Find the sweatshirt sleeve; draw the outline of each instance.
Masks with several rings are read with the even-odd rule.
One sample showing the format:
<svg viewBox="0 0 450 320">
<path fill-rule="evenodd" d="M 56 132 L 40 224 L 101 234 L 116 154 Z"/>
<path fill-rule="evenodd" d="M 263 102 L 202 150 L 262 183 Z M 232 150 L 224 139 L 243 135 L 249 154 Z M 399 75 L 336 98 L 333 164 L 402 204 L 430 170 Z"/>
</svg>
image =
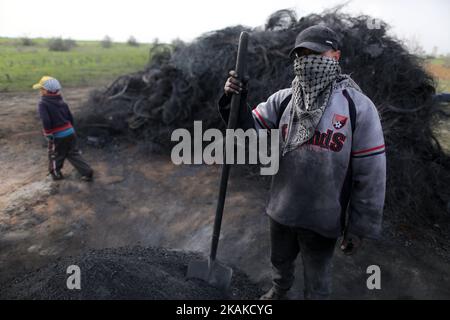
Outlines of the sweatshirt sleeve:
<svg viewBox="0 0 450 320">
<path fill-rule="evenodd" d="M 277 128 L 277 124 L 280 117 L 280 107 L 282 102 L 290 93 L 290 89 L 283 89 L 271 95 L 266 101 L 259 104 L 253 109 L 248 105 L 241 107 L 239 121 L 240 127 L 244 129 L 252 127 L 256 129 L 273 129 Z M 231 97 L 223 95 L 219 102 L 219 109 L 225 122 L 228 118 L 229 108 L 228 110 L 223 107 L 231 102 Z"/>
<path fill-rule="evenodd" d="M 386 182 L 386 167 L 385 146 L 383 132 L 379 115 L 377 109 L 370 99 L 355 90 L 350 91 L 356 107 L 356 122 L 353 135 L 351 162 L 352 170 L 352 191 L 350 199 L 350 210 L 347 231 L 362 237 L 377 238 L 381 232 L 382 219 L 385 196 Z"/>
<path fill-rule="evenodd" d="M 250 128 L 254 128 L 253 119 L 250 106 L 246 103 L 241 103 L 240 107 L 237 127 L 246 130 Z M 224 121 L 225 125 L 229 122 L 228 121 L 230 111 L 231 95 L 223 94 L 218 103 L 219 108 L 219 112 L 223 121 Z M 241 95 L 242 95 L 242 101 L 246 101 L 247 94 L 248 93 L 244 91 Z"/>
<path fill-rule="evenodd" d="M 69 120 L 72 126 L 74 126 L 74 121 L 73 116 L 71 112 L 69 107 L 67 105 L 68 113 Z"/>
<path fill-rule="evenodd" d="M 47 109 L 44 103 L 39 103 L 38 107 L 39 115 L 43 125 L 44 131 L 44 133 L 52 129 L 51 120 Z"/>
</svg>

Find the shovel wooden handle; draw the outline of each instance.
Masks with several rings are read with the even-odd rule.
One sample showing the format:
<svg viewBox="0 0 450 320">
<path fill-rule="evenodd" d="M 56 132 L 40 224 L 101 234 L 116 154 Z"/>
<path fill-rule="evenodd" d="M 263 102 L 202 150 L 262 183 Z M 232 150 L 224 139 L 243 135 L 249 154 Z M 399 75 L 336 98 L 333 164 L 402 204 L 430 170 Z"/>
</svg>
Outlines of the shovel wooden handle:
<svg viewBox="0 0 450 320">
<path fill-rule="evenodd" d="M 215 261 L 217 250 L 220 234 L 222 219 L 227 187 L 228 178 L 229 178 L 230 165 L 225 162 L 222 167 L 218 200 L 216 210 L 210 256 L 210 261 Z M 247 59 L 248 37 L 249 37 L 248 33 L 244 31 L 240 35 L 238 51 L 237 55 L 236 68 L 238 78 L 243 79 L 246 72 Z M 241 95 L 233 94 L 231 101 L 231 105 L 227 128 L 230 129 L 236 129 L 239 113 L 239 108 L 241 104 Z"/>
</svg>

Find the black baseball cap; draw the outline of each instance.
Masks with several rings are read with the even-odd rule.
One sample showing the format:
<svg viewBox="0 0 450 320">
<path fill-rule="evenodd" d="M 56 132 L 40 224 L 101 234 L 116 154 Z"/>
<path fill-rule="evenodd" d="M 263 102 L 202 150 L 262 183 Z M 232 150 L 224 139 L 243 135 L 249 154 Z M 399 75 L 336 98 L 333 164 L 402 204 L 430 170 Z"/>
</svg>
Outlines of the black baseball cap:
<svg viewBox="0 0 450 320">
<path fill-rule="evenodd" d="M 319 25 L 315 25 L 305 29 L 299 33 L 296 39 L 294 48 L 291 50 L 289 55 L 292 56 L 295 50 L 299 48 L 305 48 L 321 53 L 332 49 L 334 50 L 338 50 L 338 37 L 336 33 L 331 29 L 325 26 Z"/>
</svg>

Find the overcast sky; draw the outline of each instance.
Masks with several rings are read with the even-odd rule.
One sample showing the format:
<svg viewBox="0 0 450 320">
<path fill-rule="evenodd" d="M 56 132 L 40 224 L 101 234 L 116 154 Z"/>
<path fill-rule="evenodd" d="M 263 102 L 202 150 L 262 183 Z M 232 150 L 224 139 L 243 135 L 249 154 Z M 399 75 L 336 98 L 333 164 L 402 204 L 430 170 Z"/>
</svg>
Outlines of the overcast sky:
<svg viewBox="0 0 450 320">
<path fill-rule="evenodd" d="M 157 37 L 165 43 L 177 38 L 188 41 L 205 32 L 222 28 L 231 25 L 242 24 L 252 27 L 263 25 L 270 14 L 279 9 L 294 8 L 300 16 L 312 13 L 319 13 L 326 9 L 346 1 L 339 0 L 211 0 L 58 0 L 53 2 L 29 0 L 0 0 L 0 36 L 15 37 L 25 36 L 34 37 L 51 37 L 58 36 L 90 40 L 102 39 L 107 34 L 117 41 L 124 41 L 131 35 L 143 42 L 150 42 Z M 352 0 L 344 10 L 351 13 L 364 13 L 384 20 L 392 26 L 391 33 L 402 39 L 414 38 L 430 53 L 435 45 L 440 53 L 450 53 L 450 0 Z"/>
</svg>

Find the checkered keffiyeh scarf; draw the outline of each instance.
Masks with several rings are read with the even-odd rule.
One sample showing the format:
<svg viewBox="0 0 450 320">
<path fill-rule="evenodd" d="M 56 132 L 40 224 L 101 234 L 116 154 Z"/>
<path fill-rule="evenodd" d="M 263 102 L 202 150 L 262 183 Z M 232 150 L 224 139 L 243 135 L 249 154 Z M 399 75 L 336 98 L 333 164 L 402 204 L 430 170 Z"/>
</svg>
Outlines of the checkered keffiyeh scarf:
<svg viewBox="0 0 450 320">
<path fill-rule="evenodd" d="M 296 58 L 294 62 L 294 72 L 296 76 L 292 83 L 292 106 L 291 110 L 287 138 L 283 149 L 282 156 L 293 150 L 310 139 L 314 134 L 316 128 L 327 105 L 336 82 L 345 79 L 350 79 L 349 75 L 342 75 L 338 61 L 332 58 L 319 55 L 308 55 Z"/>
</svg>

